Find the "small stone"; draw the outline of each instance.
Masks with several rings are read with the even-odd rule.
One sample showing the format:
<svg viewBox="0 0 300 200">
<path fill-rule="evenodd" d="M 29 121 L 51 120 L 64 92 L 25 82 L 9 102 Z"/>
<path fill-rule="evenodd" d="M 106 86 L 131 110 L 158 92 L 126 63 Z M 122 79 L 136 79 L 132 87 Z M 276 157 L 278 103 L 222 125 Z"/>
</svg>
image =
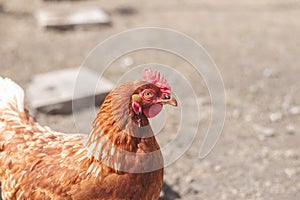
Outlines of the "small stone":
<svg viewBox="0 0 300 200">
<path fill-rule="evenodd" d="M 245 199 L 247 195 L 245 192 L 240 192 L 239 195 L 242 199 Z"/>
<path fill-rule="evenodd" d="M 269 137 L 274 136 L 275 134 L 275 133 L 274 129 L 266 127 L 256 124 L 253 125 L 254 130 L 256 130 L 258 132 L 263 134 L 264 136 Z"/>
<path fill-rule="evenodd" d="M 263 195 L 261 193 L 257 191 L 255 194 L 256 199 L 259 199 L 257 198 L 262 199 L 260 197 Z"/>
<path fill-rule="evenodd" d="M 127 57 L 125 58 L 121 61 L 121 63 L 122 67 L 126 68 L 132 66 L 134 63 L 133 59 L 131 57 Z"/>
<path fill-rule="evenodd" d="M 237 195 L 238 194 L 238 190 L 234 188 L 231 190 L 231 192 L 233 195 Z"/>
<path fill-rule="evenodd" d="M 271 113 L 269 118 L 271 122 L 276 122 L 282 119 L 283 116 L 281 112 L 277 111 L 279 112 Z"/>
<path fill-rule="evenodd" d="M 290 150 L 286 150 L 284 153 L 284 156 L 287 158 L 298 158 L 298 157 L 297 153 L 293 150 L 289 149 Z"/>
<path fill-rule="evenodd" d="M 290 107 L 292 100 L 292 96 L 288 94 L 284 96 L 284 99 L 282 105 L 281 105 L 284 110 L 287 111 Z"/>
<path fill-rule="evenodd" d="M 160 199 L 164 197 L 164 195 L 165 195 L 163 190 L 161 190 L 160 194 L 159 198 L 160 196 Z"/>
<path fill-rule="evenodd" d="M 213 164 L 209 161 L 207 161 L 205 160 L 202 164 L 203 168 L 207 169 L 211 169 L 212 165 Z"/>
<path fill-rule="evenodd" d="M 244 116 L 244 120 L 247 122 L 253 121 L 252 120 L 252 116 L 248 114 Z"/>
<path fill-rule="evenodd" d="M 272 77 L 277 74 L 276 70 L 272 68 L 265 68 L 263 72 L 263 76 L 266 78 L 268 78 Z"/>
<path fill-rule="evenodd" d="M 221 195 L 221 199 L 223 200 L 227 200 L 228 198 L 226 193 L 222 193 Z"/>
<path fill-rule="evenodd" d="M 186 182 L 190 183 L 194 182 L 194 178 L 192 176 L 188 176 L 184 179 L 186 179 Z"/>
<path fill-rule="evenodd" d="M 241 113 L 240 112 L 238 109 L 234 109 L 232 112 L 232 117 L 236 119 L 240 118 Z"/>
<path fill-rule="evenodd" d="M 218 172 L 221 170 L 221 166 L 220 165 L 216 165 L 214 168 L 215 171 Z"/>
<path fill-rule="evenodd" d="M 265 183 L 264 181 L 264 186 L 268 188 L 272 185 L 271 181 L 266 181 Z"/>
<path fill-rule="evenodd" d="M 211 102 L 211 101 L 210 97 L 204 96 L 206 97 L 198 97 L 197 100 L 199 104 L 199 105 L 204 106 L 209 106 Z M 228 100 L 228 104 L 233 105 L 237 105 L 238 103 L 236 99 L 229 98 L 231 99 Z"/>
<path fill-rule="evenodd" d="M 259 88 L 255 85 L 251 85 L 250 87 L 249 85 L 249 91 L 252 93 L 256 93 L 258 89 Z"/>
<path fill-rule="evenodd" d="M 284 171 L 284 173 L 289 177 L 287 178 L 292 178 L 293 176 L 297 174 L 297 170 L 294 168 L 286 168 Z"/>
<path fill-rule="evenodd" d="M 293 115 L 297 115 L 300 114 L 300 107 L 298 106 L 294 106 L 289 109 L 289 113 Z"/>
<path fill-rule="evenodd" d="M 294 124 L 288 124 L 286 127 L 287 133 L 291 135 L 294 135 L 296 131 L 296 128 Z"/>
</svg>

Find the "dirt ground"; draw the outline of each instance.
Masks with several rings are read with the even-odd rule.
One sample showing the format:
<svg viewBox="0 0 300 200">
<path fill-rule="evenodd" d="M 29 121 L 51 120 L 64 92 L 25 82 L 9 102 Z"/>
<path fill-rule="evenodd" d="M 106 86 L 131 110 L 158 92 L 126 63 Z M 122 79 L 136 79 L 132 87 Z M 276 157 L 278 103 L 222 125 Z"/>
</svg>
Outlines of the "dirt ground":
<svg viewBox="0 0 300 200">
<path fill-rule="evenodd" d="M 181 158 L 165 169 L 165 181 L 164 194 L 161 199 L 243 199 L 300 199 L 300 89 L 299 85 L 300 65 L 300 0 L 268 0 L 256 1 L 246 0 L 242 1 L 234 0 L 220 1 L 196 0 L 178 1 L 173 0 L 133 1 L 90 1 L 44 2 L 40 0 L 29 0 L 25 1 L 13 0 L 8 1 L 0 0 L 0 52 L 1 56 L 0 75 L 11 78 L 25 88 L 34 74 L 65 68 L 80 66 L 86 56 L 98 43 L 115 34 L 132 28 L 153 26 L 173 29 L 188 35 L 204 46 L 218 67 L 223 78 L 227 96 L 227 112 L 225 125 L 220 140 L 209 156 L 202 160 L 198 159 L 199 148 L 210 120 L 210 104 L 204 100 L 209 98 L 207 91 L 200 91 L 198 95 L 205 102 L 200 105 L 203 111 L 197 138 L 193 144 Z M 34 15 L 37 9 L 54 5 L 69 6 L 75 5 L 92 5 L 100 7 L 110 14 L 113 24 L 96 28 L 76 29 L 63 31 L 45 30 L 38 27 Z M 35 111 L 35 116 L 40 123 L 59 131 L 70 132 L 75 131 L 72 115 L 46 115 Z M 150 59 L 141 53 L 133 57 L 136 64 Z M 114 70 L 110 71 L 112 80 L 121 75 L 123 71 Z M 159 142 L 164 143 L 169 139 L 165 134 Z M 176 64 L 176 59 L 169 59 L 168 63 Z M 199 86 L 200 90 L 207 89 Z M 198 85 L 197 81 L 191 84 Z"/>
</svg>

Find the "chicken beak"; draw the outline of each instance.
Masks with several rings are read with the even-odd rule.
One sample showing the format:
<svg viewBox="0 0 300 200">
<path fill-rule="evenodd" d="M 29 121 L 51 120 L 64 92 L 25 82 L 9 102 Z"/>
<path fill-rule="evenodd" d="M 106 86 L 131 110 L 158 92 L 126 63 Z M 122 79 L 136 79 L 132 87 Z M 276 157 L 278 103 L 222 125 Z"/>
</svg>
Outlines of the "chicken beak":
<svg viewBox="0 0 300 200">
<path fill-rule="evenodd" d="M 173 96 L 172 98 L 168 100 L 164 100 L 163 103 L 168 104 L 173 106 L 177 106 L 178 105 L 177 101 Z"/>
</svg>

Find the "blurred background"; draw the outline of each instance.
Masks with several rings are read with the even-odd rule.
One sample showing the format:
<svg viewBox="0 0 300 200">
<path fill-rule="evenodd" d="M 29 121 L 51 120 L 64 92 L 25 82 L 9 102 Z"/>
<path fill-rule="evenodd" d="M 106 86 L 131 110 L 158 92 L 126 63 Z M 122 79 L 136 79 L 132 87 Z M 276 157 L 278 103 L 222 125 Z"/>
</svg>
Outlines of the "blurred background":
<svg viewBox="0 0 300 200">
<path fill-rule="evenodd" d="M 266 0 L 258 1 L 244 0 L 210 1 L 206 0 L 124 1 L 113 1 L 109 2 L 101 0 L 78 1 L 9 0 L 11 1 L 0 0 L 0 53 L 1 57 L 0 76 L 11 78 L 26 89 L 34 75 L 80 66 L 88 54 L 96 45 L 112 35 L 134 28 L 151 26 L 174 29 L 193 38 L 205 48 L 218 67 L 223 78 L 227 95 L 227 113 L 225 125 L 220 140 L 212 152 L 203 160 L 198 159 L 199 149 L 210 121 L 210 98 L 204 83 L 191 75 L 190 81 L 195 86 L 199 85 L 197 93 L 201 109 L 201 118 L 198 136 L 193 144 L 181 158 L 165 169 L 165 184 L 162 199 L 300 199 L 300 84 L 299 80 L 300 70 L 300 0 Z M 150 50 L 145 52 L 138 52 L 119 58 L 105 74 L 110 81 L 114 82 L 130 67 L 149 62 L 163 62 L 173 66 L 177 64 L 185 72 L 185 64 L 176 57 Z M 62 25 L 50 25 L 41 18 L 41 13 L 63 11 L 74 12 L 80 8 L 100 9 L 108 15 L 98 24 Z M 31 109 L 32 113 L 41 124 L 49 126 L 55 130 L 66 132 L 76 132 L 72 114 L 59 114 L 51 115 Z M 159 143 L 166 143 L 169 139 L 169 135 L 162 135 Z"/>
</svg>

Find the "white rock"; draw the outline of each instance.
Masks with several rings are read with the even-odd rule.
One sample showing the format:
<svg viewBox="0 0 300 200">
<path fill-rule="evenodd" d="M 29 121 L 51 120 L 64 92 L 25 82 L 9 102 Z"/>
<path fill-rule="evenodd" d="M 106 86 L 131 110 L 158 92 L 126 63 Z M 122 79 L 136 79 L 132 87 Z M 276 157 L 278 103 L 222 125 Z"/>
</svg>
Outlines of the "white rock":
<svg viewBox="0 0 300 200">
<path fill-rule="evenodd" d="M 275 133 L 274 129 L 266 127 L 256 124 L 253 125 L 254 130 L 256 130 L 258 132 L 263 134 L 263 135 L 268 137 L 276 135 L 275 134 Z"/>
<path fill-rule="evenodd" d="M 102 10 L 98 7 L 89 6 L 87 7 L 71 6 L 65 7 L 59 5 L 49 8 L 41 9 L 36 12 L 36 19 L 38 23 L 41 27 L 52 28 L 64 28 L 72 26 L 94 25 L 109 24 L 111 20 L 108 14 Z"/>
<path fill-rule="evenodd" d="M 294 159 L 298 158 L 298 156 L 296 152 L 297 151 L 295 151 L 291 149 L 288 149 L 290 150 L 286 150 L 284 153 L 284 156 L 287 158 L 294 158 Z"/>
<path fill-rule="evenodd" d="M 134 60 L 130 57 L 125 57 L 127 58 L 124 58 L 121 62 L 122 67 L 126 68 L 132 66 L 134 64 Z"/>
<path fill-rule="evenodd" d="M 285 174 L 290 178 L 291 178 L 295 175 L 297 174 L 297 170 L 294 168 L 286 168 L 284 171 Z"/>
<path fill-rule="evenodd" d="M 290 108 L 289 111 L 290 114 L 296 115 L 300 113 L 300 107 L 298 106 L 294 106 Z"/>
<path fill-rule="evenodd" d="M 271 113 L 269 117 L 269 118 L 271 122 L 276 122 L 282 119 L 283 116 L 282 113 L 278 111 L 279 112 Z"/>
<path fill-rule="evenodd" d="M 292 100 L 292 96 L 288 94 L 284 96 L 284 99 L 282 105 L 281 105 L 284 110 L 287 111 L 290 107 Z"/>
<path fill-rule="evenodd" d="M 239 193 L 237 189 L 233 188 L 232 187 L 231 192 L 233 195 L 237 195 Z"/>
<path fill-rule="evenodd" d="M 246 122 L 248 122 L 252 121 L 252 116 L 248 114 L 243 117 Z"/>
<path fill-rule="evenodd" d="M 264 181 L 264 186 L 268 188 L 272 185 L 272 182 L 270 181 L 266 181 L 265 183 Z"/>
<path fill-rule="evenodd" d="M 191 176 L 187 175 L 189 176 L 186 176 L 185 180 L 187 181 L 185 182 L 191 183 L 195 181 L 195 179 Z"/>
<path fill-rule="evenodd" d="M 221 170 L 221 166 L 220 165 L 216 165 L 214 168 L 215 171 L 218 172 Z"/>
<path fill-rule="evenodd" d="M 241 113 L 238 109 L 234 109 L 232 112 L 232 117 L 236 119 L 240 118 Z"/>
<path fill-rule="evenodd" d="M 294 124 L 288 124 L 286 127 L 287 133 L 293 135 L 291 134 L 295 134 L 296 130 L 296 128 Z"/>
<path fill-rule="evenodd" d="M 277 71 L 275 69 L 271 68 L 265 68 L 263 72 L 263 76 L 266 78 L 269 78 L 277 74 Z"/>
</svg>

